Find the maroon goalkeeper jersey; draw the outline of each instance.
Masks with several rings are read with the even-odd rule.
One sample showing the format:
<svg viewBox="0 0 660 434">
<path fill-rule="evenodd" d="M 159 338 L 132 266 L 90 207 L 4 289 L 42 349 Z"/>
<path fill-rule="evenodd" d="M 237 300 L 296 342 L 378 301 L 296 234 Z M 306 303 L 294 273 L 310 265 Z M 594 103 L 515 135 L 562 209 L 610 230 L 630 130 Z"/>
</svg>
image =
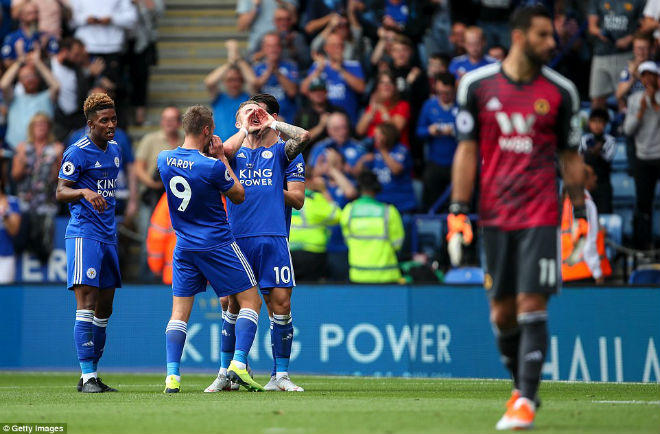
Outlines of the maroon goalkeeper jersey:
<svg viewBox="0 0 660 434">
<path fill-rule="evenodd" d="M 565 149 L 577 149 L 580 137 L 579 124 L 576 114 L 579 108 L 579 98 L 573 83 L 548 67 L 544 67 L 532 81 L 520 83 L 514 82 L 504 74 L 500 64 L 493 64 L 468 73 L 461 79 L 457 96 L 460 109 L 456 121 L 459 140 L 474 140 L 478 142 L 481 162 L 479 210 L 480 224 L 509 231 L 541 226 L 556 226 L 559 222 L 559 203 L 557 179 L 557 153 Z"/>
</svg>

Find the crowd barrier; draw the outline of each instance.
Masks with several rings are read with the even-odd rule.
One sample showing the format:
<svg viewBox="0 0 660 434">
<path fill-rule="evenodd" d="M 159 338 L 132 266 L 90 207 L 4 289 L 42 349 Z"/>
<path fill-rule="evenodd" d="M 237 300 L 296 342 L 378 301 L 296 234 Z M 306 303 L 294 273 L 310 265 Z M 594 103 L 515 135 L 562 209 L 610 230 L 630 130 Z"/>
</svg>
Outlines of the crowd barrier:
<svg viewBox="0 0 660 434">
<path fill-rule="evenodd" d="M 482 287 L 412 286 L 301 285 L 295 289 L 292 302 L 295 331 L 291 367 L 293 373 L 344 375 L 493 378 L 506 378 L 506 373 L 500 362 L 488 318 L 487 298 Z M 550 302 L 550 338 L 543 372 L 546 379 L 589 381 L 660 382 L 660 367 L 657 347 L 660 342 L 660 288 L 566 288 Z M 25 285 L 0 287 L 0 313 L 3 323 L 0 334 L 4 349 L 0 352 L 0 369 L 76 369 L 77 361 L 72 336 L 75 306 L 74 294 L 60 285 Z M 117 291 L 114 312 L 109 323 L 106 351 L 101 362 L 102 368 L 126 371 L 165 371 L 165 328 L 171 309 L 171 290 L 163 285 L 128 285 Z M 189 325 L 182 370 L 216 372 L 220 358 L 221 315 L 218 301 L 210 289 L 197 297 Z M 258 336 L 249 355 L 254 370 L 265 372 L 272 367 L 267 314 L 262 310 Z"/>
</svg>

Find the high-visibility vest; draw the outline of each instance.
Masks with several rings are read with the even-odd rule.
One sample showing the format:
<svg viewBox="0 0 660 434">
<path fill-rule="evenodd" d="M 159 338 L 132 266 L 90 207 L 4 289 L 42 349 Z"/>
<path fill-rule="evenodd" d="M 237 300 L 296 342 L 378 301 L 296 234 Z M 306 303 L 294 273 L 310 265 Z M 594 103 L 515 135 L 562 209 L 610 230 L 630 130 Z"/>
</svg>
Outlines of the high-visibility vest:
<svg viewBox="0 0 660 434">
<path fill-rule="evenodd" d="M 168 285 L 172 283 L 172 262 L 173 254 L 176 243 L 176 236 L 172 227 L 169 212 L 166 194 L 163 194 L 152 214 L 146 242 L 148 259 L 147 259 L 150 270 L 156 274 L 162 275 L 162 282 Z"/>
<path fill-rule="evenodd" d="M 592 273 L 583 257 L 580 262 L 573 265 L 568 265 L 567 260 L 573 251 L 574 245 L 572 236 L 573 220 L 573 208 L 569 197 L 565 197 L 563 204 L 561 227 L 562 275 L 562 281 L 568 281 L 592 278 Z M 600 258 L 600 265 L 603 277 L 611 275 L 612 271 L 609 261 L 606 255 L 605 242 L 605 230 L 601 228 L 598 232 L 597 239 L 597 251 Z"/>
<path fill-rule="evenodd" d="M 394 206 L 383 203 L 369 197 L 363 196 L 347 205 L 342 212 L 341 219 L 342 232 L 349 251 L 349 277 L 352 282 L 363 283 L 388 283 L 401 281 L 401 275 L 396 254 L 402 245 L 404 237 L 404 230 L 400 214 Z"/>
<path fill-rule="evenodd" d="M 289 242 L 291 251 L 299 250 L 316 253 L 325 253 L 330 235 L 329 226 L 338 225 L 341 213 L 341 209 L 334 202 L 330 202 L 320 193 L 309 190 L 305 190 L 305 201 L 303 207 L 299 210 L 292 210 L 291 227 Z"/>
</svg>

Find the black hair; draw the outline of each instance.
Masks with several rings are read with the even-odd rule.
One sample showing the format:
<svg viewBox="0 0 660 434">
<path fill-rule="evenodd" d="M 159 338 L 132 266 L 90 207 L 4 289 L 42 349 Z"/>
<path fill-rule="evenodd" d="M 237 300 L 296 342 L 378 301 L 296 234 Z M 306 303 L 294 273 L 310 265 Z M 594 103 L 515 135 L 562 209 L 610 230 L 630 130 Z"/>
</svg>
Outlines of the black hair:
<svg viewBox="0 0 660 434">
<path fill-rule="evenodd" d="M 456 82 L 455 76 L 452 74 L 448 72 L 445 72 L 441 73 L 435 74 L 434 79 L 435 77 L 436 82 L 440 82 L 445 85 L 454 87 Z"/>
<path fill-rule="evenodd" d="M 592 109 L 589 115 L 589 120 L 594 119 L 599 119 L 603 121 L 606 125 L 609 121 L 609 113 L 607 109 L 601 108 L 595 108 L 593 109 Z"/>
<path fill-rule="evenodd" d="M 59 48 L 61 49 L 65 49 L 69 50 L 74 47 L 72 46 L 79 45 L 84 47 L 84 44 L 80 39 L 72 37 L 64 37 L 59 43 Z"/>
<path fill-rule="evenodd" d="M 488 50 L 493 49 L 500 49 L 503 51 L 505 58 L 508 53 L 508 51 L 506 47 L 500 44 L 495 44 L 491 46 L 490 46 Z"/>
<path fill-rule="evenodd" d="M 376 174 L 368 170 L 364 170 L 358 175 L 357 180 L 358 188 L 361 193 L 365 193 L 366 192 L 376 194 L 380 193 L 382 189 L 381 185 Z"/>
<path fill-rule="evenodd" d="M 448 66 L 451 62 L 451 57 L 449 54 L 442 52 L 438 52 L 431 54 L 428 59 L 434 59 L 439 60 L 444 64 Z"/>
<path fill-rule="evenodd" d="M 530 6 L 518 7 L 513 13 L 510 19 L 510 26 L 512 30 L 517 29 L 528 31 L 532 24 L 533 18 L 541 17 L 544 18 L 551 19 L 550 13 L 546 7 L 541 4 L 537 4 Z"/>
<path fill-rule="evenodd" d="M 248 100 L 257 103 L 262 103 L 266 105 L 266 111 L 271 115 L 275 115 L 279 114 L 280 109 L 280 105 L 275 97 L 269 94 L 263 93 L 258 93 L 254 95 Z"/>
</svg>

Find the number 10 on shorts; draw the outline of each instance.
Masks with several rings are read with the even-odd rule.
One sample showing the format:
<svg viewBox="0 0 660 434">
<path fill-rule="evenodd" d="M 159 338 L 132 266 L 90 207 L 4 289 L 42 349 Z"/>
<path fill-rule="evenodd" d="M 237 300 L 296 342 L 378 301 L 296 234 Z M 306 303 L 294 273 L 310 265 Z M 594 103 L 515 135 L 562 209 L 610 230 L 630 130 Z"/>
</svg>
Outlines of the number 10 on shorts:
<svg viewBox="0 0 660 434">
<path fill-rule="evenodd" d="M 273 267 L 274 273 L 275 271 L 275 276 L 276 284 L 285 283 L 283 284 L 288 284 L 291 280 L 291 271 L 289 266 L 286 266 L 282 267 Z"/>
</svg>

